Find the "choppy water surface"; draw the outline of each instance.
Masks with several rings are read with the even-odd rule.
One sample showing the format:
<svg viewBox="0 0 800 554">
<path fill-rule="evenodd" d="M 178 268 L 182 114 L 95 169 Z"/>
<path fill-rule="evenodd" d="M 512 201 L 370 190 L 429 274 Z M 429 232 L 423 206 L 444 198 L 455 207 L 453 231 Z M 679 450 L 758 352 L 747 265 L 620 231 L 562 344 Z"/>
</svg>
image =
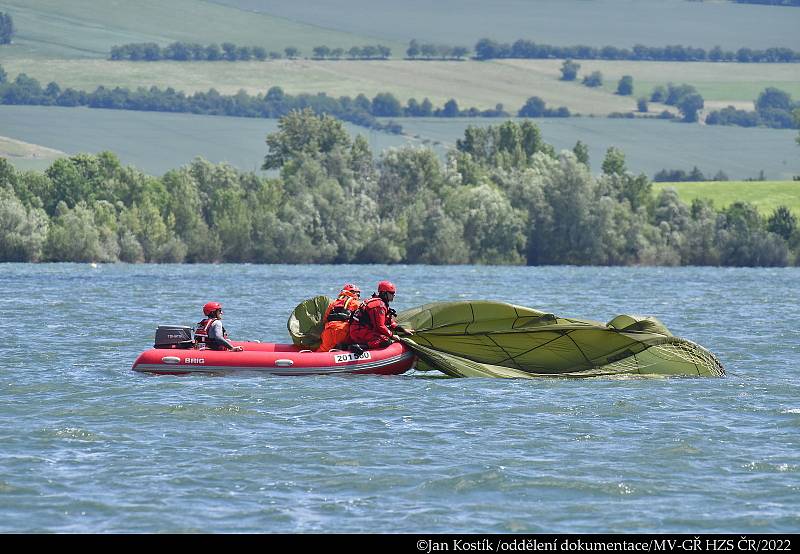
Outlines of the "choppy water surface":
<svg viewBox="0 0 800 554">
<path fill-rule="evenodd" d="M 398 267 L 364 266 L 113 266 L 0 264 L 5 317 L 0 338 L 0 531 L 93 532 L 208 531 L 219 532 L 783 532 L 800 530 L 800 335 L 797 318 L 800 295 L 799 269 Z M 191 324 L 201 318 L 200 305 L 213 298 L 226 304 L 226 325 L 235 339 L 286 340 L 287 313 L 302 299 L 320 293 L 334 294 L 340 284 L 353 280 L 366 289 L 387 276 L 399 285 L 398 310 L 437 300 L 480 298 L 507 301 L 571 316 L 607 321 L 621 312 L 657 315 L 676 334 L 699 342 L 717 354 L 730 372 L 725 379 L 534 380 L 446 379 L 419 373 L 396 377 L 154 377 L 129 371 L 136 354 L 150 345 L 157 323 Z"/>
</svg>

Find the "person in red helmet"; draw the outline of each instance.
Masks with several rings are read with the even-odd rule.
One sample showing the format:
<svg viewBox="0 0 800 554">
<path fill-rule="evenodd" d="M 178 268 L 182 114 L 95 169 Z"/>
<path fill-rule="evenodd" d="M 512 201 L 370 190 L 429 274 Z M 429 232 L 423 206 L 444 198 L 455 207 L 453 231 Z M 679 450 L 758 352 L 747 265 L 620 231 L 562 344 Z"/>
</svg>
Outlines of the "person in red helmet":
<svg viewBox="0 0 800 554">
<path fill-rule="evenodd" d="M 321 344 L 317 351 L 324 352 L 346 345 L 350 342 L 349 330 L 352 314 L 360 307 L 360 290 L 356 285 L 348 283 L 343 286 L 336 300 L 330 304 L 323 318 L 324 328 L 321 334 Z"/>
<path fill-rule="evenodd" d="M 394 331 L 399 328 L 393 317 L 395 312 L 388 306 L 394 299 L 396 292 L 396 286 L 389 281 L 380 281 L 378 285 L 378 292 L 360 306 L 354 315 L 354 319 L 350 326 L 350 340 L 357 344 L 366 344 L 369 349 L 381 348 L 390 345 L 394 336 Z M 410 330 L 399 329 L 410 333 Z"/>
<path fill-rule="evenodd" d="M 241 346 L 234 346 L 228 339 L 228 335 L 222 324 L 222 315 L 223 311 L 221 303 L 215 302 L 208 302 L 203 307 L 203 311 L 206 316 L 206 318 L 199 322 L 195 331 L 195 338 L 198 346 L 216 350 L 229 350 L 235 352 L 244 350 Z"/>
</svg>

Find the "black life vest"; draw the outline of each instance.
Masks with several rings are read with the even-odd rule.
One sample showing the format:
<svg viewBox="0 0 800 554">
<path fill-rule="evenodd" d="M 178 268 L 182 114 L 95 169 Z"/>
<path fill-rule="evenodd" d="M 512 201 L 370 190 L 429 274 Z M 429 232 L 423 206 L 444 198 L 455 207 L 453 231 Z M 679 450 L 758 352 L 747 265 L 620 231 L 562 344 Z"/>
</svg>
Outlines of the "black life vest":
<svg viewBox="0 0 800 554">
<path fill-rule="evenodd" d="M 326 322 L 337 321 L 350 321 L 357 308 L 354 310 L 350 308 L 353 306 L 358 306 L 359 300 L 346 296 L 341 296 L 334 303 L 326 319 Z"/>
<path fill-rule="evenodd" d="M 352 323 L 365 327 L 376 329 L 376 326 L 369 315 L 370 309 L 376 307 L 379 303 L 384 304 L 384 301 L 378 296 L 373 296 L 372 298 L 362 303 L 360 307 L 353 313 L 353 319 Z"/>
</svg>

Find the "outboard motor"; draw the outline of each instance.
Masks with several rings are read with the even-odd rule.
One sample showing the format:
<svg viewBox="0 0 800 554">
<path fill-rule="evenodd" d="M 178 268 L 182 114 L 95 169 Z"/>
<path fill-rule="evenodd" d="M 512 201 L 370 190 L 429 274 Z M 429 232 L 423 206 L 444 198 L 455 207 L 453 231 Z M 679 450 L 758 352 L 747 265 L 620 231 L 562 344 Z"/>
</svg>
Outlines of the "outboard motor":
<svg viewBox="0 0 800 554">
<path fill-rule="evenodd" d="M 154 348 L 161 349 L 190 349 L 194 347 L 193 328 L 185 326 L 166 325 L 158 327 L 156 331 Z"/>
</svg>

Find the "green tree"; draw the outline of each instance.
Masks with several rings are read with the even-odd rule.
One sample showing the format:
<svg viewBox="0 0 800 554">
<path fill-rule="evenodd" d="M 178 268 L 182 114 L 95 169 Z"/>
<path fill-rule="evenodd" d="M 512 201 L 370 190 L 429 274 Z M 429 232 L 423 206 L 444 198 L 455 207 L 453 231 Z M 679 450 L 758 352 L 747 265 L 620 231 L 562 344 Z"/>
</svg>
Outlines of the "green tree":
<svg viewBox="0 0 800 554">
<path fill-rule="evenodd" d="M 320 59 L 325 59 L 329 56 L 331 51 L 328 46 L 323 45 L 321 46 L 317 46 L 313 48 L 313 57 Z"/>
<path fill-rule="evenodd" d="M 62 201 L 56 209 L 56 213 L 49 228 L 45 249 L 45 258 L 50 261 L 63 262 L 87 262 L 114 261 L 104 257 L 100 239 L 100 234 L 95 224 L 93 212 L 83 203 L 77 205 L 71 209 Z"/>
<path fill-rule="evenodd" d="M 458 105 L 455 99 L 450 99 L 445 103 L 441 113 L 442 117 L 458 117 L 460 113 Z"/>
<path fill-rule="evenodd" d="M 588 167 L 589 165 L 589 149 L 587 145 L 582 142 L 583 141 L 578 140 L 573 149 L 573 153 L 575 154 L 577 160 Z"/>
<path fill-rule="evenodd" d="M 624 175 L 627 170 L 625 163 L 625 155 L 623 151 L 615 147 L 610 147 L 607 151 L 602 166 L 602 170 L 605 175 Z"/>
<path fill-rule="evenodd" d="M 413 59 L 417 58 L 420 54 L 420 49 L 418 41 L 416 39 L 412 39 L 409 44 L 409 46 L 406 52 L 407 57 Z"/>
<path fill-rule="evenodd" d="M 396 218 L 412 204 L 414 199 L 421 195 L 428 197 L 428 192 L 432 193 L 434 198 L 439 198 L 446 181 L 439 159 L 433 151 L 429 149 L 406 146 L 406 147 L 387 150 L 380 160 L 378 166 L 379 172 L 378 191 L 379 215 L 383 217 Z"/>
<path fill-rule="evenodd" d="M 589 75 L 585 76 L 582 82 L 585 85 L 593 88 L 602 86 L 603 82 L 603 77 L 601 71 L 594 71 Z"/>
<path fill-rule="evenodd" d="M 646 98 L 642 97 L 637 100 L 637 110 L 641 113 L 647 113 L 649 109 L 648 106 L 648 102 Z"/>
<path fill-rule="evenodd" d="M 469 248 L 464 239 L 464 227 L 461 221 L 447 214 L 443 207 L 441 199 L 431 195 L 422 195 L 413 203 L 413 209 L 408 211 L 408 229 L 406 262 L 418 264 L 469 264 L 470 256 Z"/>
<path fill-rule="evenodd" d="M 793 117 L 795 122 L 795 126 L 800 129 L 800 108 L 796 108 L 793 113 Z M 796 141 L 800 146 L 800 131 L 797 138 L 796 136 Z"/>
<path fill-rule="evenodd" d="M 221 43 L 222 52 L 222 56 L 224 60 L 231 61 L 236 61 L 237 57 L 237 48 L 235 44 L 229 42 Z"/>
<path fill-rule="evenodd" d="M 662 103 L 666 101 L 667 97 L 667 89 L 664 85 L 660 85 L 655 87 L 651 94 L 650 99 L 651 102 Z"/>
<path fill-rule="evenodd" d="M 43 247 L 48 233 L 49 221 L 44 211 L 39 208 L 26 208 L 10 189 L 0 188 L 0 262 L 33 262 L 41 260 Z"/>
<path fill-rule="evenodd" d="M 463 235 L 470 251 L 470 263 L 485 264 L 519 264 L 524 262 L 523 254 L 525 250 L 524 219 L 521 212 L 513 208 L 504 194 L 492 186 L 485 184 L 475 187 L 461 187 L 455 190 L 446 203 L 446 210 L 453 218 L 461 221 L 464 230 Z"/>
<path fill-rule="evenodd" d="M 721 212 L 721 216 L 718 220 L 716 241 L 719 246 L 721 263 L 725 265 L 738 266 L 779 266 L 786 265 L 788 258 L 788 246 L 783 238 L 766 230 L 756 207 L 748 203 L 736 202 Z"/>
<path fill-rule="evenodd" d="M 678 102 L 677 106 L 683 116 L 683 122 L 694 122 L 698 121 L 699 115 L 699 111 L 703 109 L 704 105 L 704 99 L 698 94 L 694 93 L 685 96 Z"/>
<path fill-rule="evenodd" d="M 455 59 L 461 60 L 469 54 L 469 49 L 461 46 L 457 46 L 452 49 L 451 56 Z"/>
<path fill-rule="evenodd" d="M 529 230 L 526 255 L 528 265 L 557 264 L 589 264 L 597 241 L 598 230 L 592 223 L 592 206 L 595 202 L 597 185 L 586 166 L 578 161 L 571 152 L 563 152 L 558 159 L 543 155 L 536 155 L 527 187 L 529 203 Z"/>
<path fill-rule="evenodd" d="M 295 59 L 300 56 L 300 51 L 298 48 L 290 46 L 284 49 L 285 54 L 288 59 Z"/>
<path fill-rule="evenodd" d="M 616 93 L 619 95 L 626 96 L 632 95 L 634 90 L 633 81 L 633 77 L 629 75 L 625 75 L 619 80 Z"/>
<path fill-rule="evenodd" d="M 792 110 L 793 104 L 791 97 L 788 93 L 779 89 L 773 87 L 769 87 L 760 93 L 755 103 L 756 111 L 761 112 L 770 109 L 774 109 L 788 111 Z"/>
<path fill-rule="evenodd" d="M 694 199 L 691 206 L 691 221 L 688 230 L 685 234 L 686 240 L 685 255 L 682 262 L 692 265 L 720 265 L 721 261 L 719 250 L 717 246 L 717 222 L 720 217 L 714 208 L 712 201 L 703 199 Z"/>
<path fill-rule="evenodd" d="M 528 99 L 523 107 L 518 112 L 519 117 L 541 117 L 545 115 L 546 111 L 545 103 L 540 97 L 535 96 Z"/>
<path fill-rule="evenodd" d="M 13 20 L 10 14 L 4 12 L 0 12 L 0 44 L 10 44 L 15 31 Z"/>
<path fill-rule="evenodd" d="M 341 121 L 328 115 L 317 116 L 309 107 L 301 111 L 293 111 L 279 120 L 277 132 L 268 135 L 266 141 L 268 150 L 262 169 L 279 169 L 302 154 L 313 156 L 327 153 L 338 147 L 349 149 L 351 145 L 350 137 Z"/>
<path fill-rule="evenodd" d="M 562 75 L 560 80 L 567 81 L 574 81 L 577 77 L 578 72 L 581 66 L 579 63 L 577 63 L 570 59 L 566 59 L 563 63 L 560 70 Z"/>
<path fill-rule="evenodd" d="M 402 107 L 398 99 L 392 93 L 379 93 L 372 99 L 372 114 L 378 117 L 398 117 L 402 115 Z"/>
<path fill-rule="evenodd" d="M 788 207 L 781 205 L 774 210 L 767 220 L 767 230 L 782 237 L 788 241 L 797 230 L 797 218 L 793 215 Z"/>
</svg>

